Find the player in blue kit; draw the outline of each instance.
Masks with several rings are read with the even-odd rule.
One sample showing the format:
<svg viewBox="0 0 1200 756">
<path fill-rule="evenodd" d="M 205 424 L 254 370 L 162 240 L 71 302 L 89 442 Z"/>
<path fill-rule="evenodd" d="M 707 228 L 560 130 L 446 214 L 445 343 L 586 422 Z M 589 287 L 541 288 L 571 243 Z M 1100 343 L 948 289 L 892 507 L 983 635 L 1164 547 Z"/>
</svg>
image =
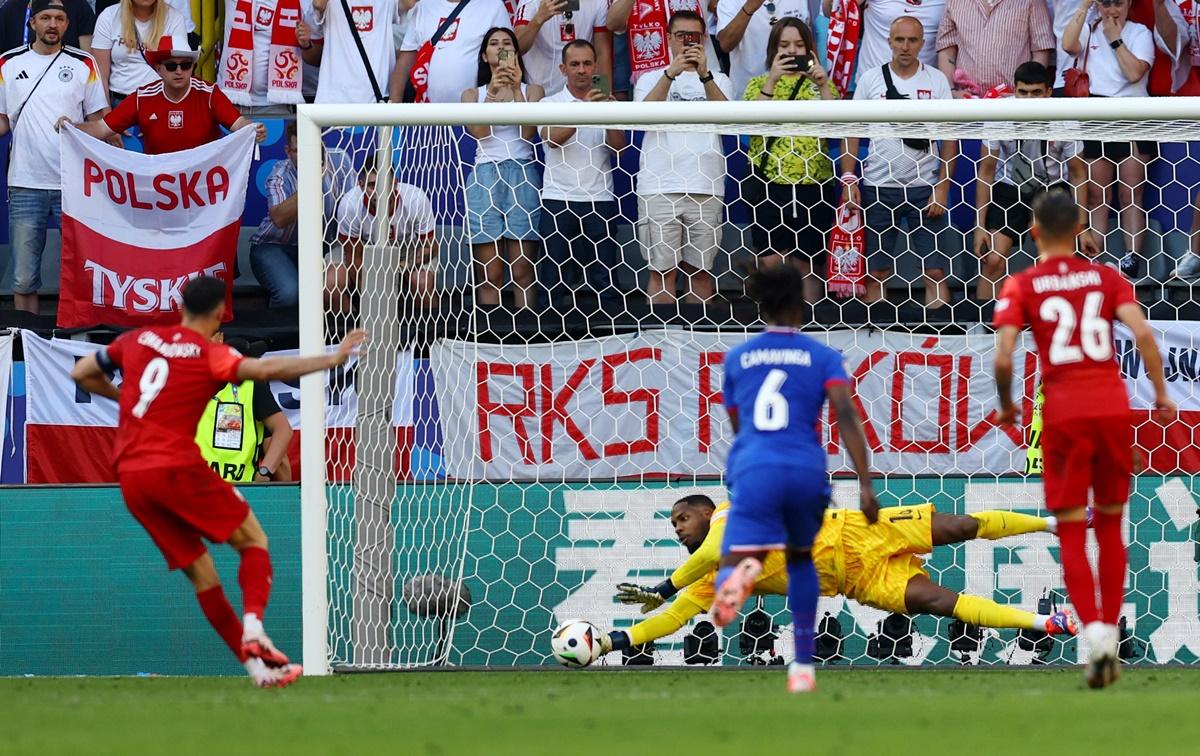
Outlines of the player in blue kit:
<svg viewBox="0 0 1200 756">
<path fill-rule="evenodd" d="M 861 486 L 860 506 L 870 523 L 876 522 L 879 507 L 871 483 L 867 446 L 840 352 L 800 333 L 804 307 L 802 275 L 789 265 L 753 273 L 747 281 L 747 292 L 757 303 L 768 328 L 727 353 L 724 364 L 724 400 L 735 436 L 727 461 L 727 481 L 732 493 L 712 614 L 717 627 L 728 626 L 736 617 L 762 571 L 767 552 L 778 549 L 787 550 L 788 603 L 794 620 L 795 658 L 787 673 L 790 693 L 814 690 L 813 640 L 819 585 L 811 549 L 832 494 L 819 429 L 820 415 L 827 397 L 835 413 L 838 428 Z"/>
</svg>

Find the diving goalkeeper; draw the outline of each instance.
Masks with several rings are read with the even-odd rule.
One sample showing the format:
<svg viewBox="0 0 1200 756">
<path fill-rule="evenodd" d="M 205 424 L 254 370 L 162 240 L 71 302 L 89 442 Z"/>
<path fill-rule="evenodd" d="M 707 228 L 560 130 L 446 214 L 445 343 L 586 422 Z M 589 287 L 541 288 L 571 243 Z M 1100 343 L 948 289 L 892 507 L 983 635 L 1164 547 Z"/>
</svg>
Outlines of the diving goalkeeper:
<svg viewBox="0 0 1200 756">
<path fill-rule="evenodd" d="M 902 614 L 927 614 L 957 618 L 968 624 L 987 627 L 1040 630 L 1052 635 L 1076 635 L 1078 625 L 1069 610 L 1041 616 L 980 597 L 955 592 L 932 582 L 919 555 L 930 553 L 935 546 L 982 538 L 992 540 L 1034 532 L 1055 532 L 1056 519 L 1002 511 L 986 511 L 963 516 L 937 513 L 931 503 L 880 509 L 878 522 L 871 526 L 858 510 L 828 509 L 811 551 L 817 569 L 821 596 L 843 595 L 871 607 Z M 620 629 L 600 638 L 605 654 L 671 635 L 698 614 L 709 611 L 714 599 L 714 582 L 729 503 L 717 505 L 706 495 L 694 494 L 679 499 L 672 507 L 670 521 L 678 538 L 692 556 L 667 579 L 653 588 L 627 583 L 619 584 L 617 598 L 624 604 L 640 604 L 646 614 L 674 597 L 667 610 L 624 631 Z M 784 551 L 771 551 L 754 586 L 754 594 L 787 595 L 787 572 Z"/>
</svg>

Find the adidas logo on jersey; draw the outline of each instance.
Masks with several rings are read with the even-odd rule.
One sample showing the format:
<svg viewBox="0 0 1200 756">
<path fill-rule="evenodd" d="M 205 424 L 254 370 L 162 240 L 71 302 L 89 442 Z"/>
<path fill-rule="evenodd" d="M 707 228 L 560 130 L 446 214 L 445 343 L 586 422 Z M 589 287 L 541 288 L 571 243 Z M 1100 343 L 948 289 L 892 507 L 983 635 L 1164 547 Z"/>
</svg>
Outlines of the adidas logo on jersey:
<svg viewBox="0 0 1200 756">
<path fill-rule="evenodd" d="M 23 69 L 14 79 L 17 80 L 29 79 L 28 73 Z"/>
<path fill-rule="evenodd" d="M 155 121 L 159 118 L 158 117 L 157 113 L 152 113 L 149 118 L 148 120 L 151 121 Z"/>
</svg>

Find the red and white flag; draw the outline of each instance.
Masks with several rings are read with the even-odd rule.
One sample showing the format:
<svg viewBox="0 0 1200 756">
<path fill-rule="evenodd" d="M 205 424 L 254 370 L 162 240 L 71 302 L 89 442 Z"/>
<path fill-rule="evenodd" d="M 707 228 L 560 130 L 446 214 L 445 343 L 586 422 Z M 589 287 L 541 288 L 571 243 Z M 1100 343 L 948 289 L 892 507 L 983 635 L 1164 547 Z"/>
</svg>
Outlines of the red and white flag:
<svg viewBox="0 0 1200 756">
<path fill-rule="evenodd" d="M 149 156 L 112 147 L 73 128 L 62 129 L 62 271 L 57 326 L 84 327 L 99 325 L 140 326 L 177 322 L 182 287 L 188 280 L 206 274 L 232 281 L 255 137 L 254 129 L 243 129 L 195 149 Z M 227 318 L 232 316 L 231 287 L 227 295 Z"/>
</svg>

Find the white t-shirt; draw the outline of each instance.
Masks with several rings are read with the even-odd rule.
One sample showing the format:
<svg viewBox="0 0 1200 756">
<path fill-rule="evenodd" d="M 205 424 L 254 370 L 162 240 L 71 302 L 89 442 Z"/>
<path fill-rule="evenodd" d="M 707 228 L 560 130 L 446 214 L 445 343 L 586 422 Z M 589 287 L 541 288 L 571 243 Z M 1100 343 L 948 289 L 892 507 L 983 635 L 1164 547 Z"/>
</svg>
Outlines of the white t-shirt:
<svg viewBox="0 0 1200 756">
<path fill-rule="evenodd" d="M 65 47 L 60 55 L 40 55 L 27 46 L 0 55 L 0 113 L 17 119 L 8 171 L 8 185 L 26 188 L 60 190 L 61 184 L 60 139 L 53 126 L 61 116 L 69 116 L 75 123 L 108 106 L 108 99 L 98 75 L 96 63 L 91 55 L 75 48 Z M 47 71 L 53 61 L 55 69 Z"/>
<path fill-rule="evenodd" d="M 511 18 L 502 0 L 471 0 L 436 45 L 429 67 L 428 95 L 430 102 L 459 102 L 463 91 L 476 85 L 479 51 L 484 36 L 490 27 L 511 27 Z M 458 3 L 447 0 L 420 0 L 409 13 L 408 25 L 401 50 L 417 52 L 430 39 Z"/>
<path fill-rule="evenodd" d="M 742 96 L 750 79 L 767 71 L 766 59 L 768 42 L 772 26 L 771 17 L 765 2 L 748 21 L 743 37 L 730 53 L 730 77 L 738 98 Z M 778 19 L 789 16 L 795 17 L 806 23 L 811 29 L 813 22 L 821 13 L 820 0 L 776 0 L 774 17 Z M 731 23 L 742 10 L 745 0 L 719 0 L 717 8 L 717 24 L 716 29 L 718 33 Z M 809 51 L 816 54 L 820 51 Z"/>
<path fill-rule="evenodd" d="M 1063 72 L 1074 64 L 1074 57 L 1065 53 L 1062 46 L 1065 29 L 1079 7 L 1077 0 L 1046 0 L 1049 11 L 1051 15 L 1056 42 L 1056 74 L 1055 87 L 1060 88 L 1064 86 Z M 1086 17 L 1085 26 L 1095 19 L 1097 11 L 1091 7 Z"/>
<path fill-rule="evenodd" d="M 478 141 L 475 159 L 475 164 L 488 163 L 497 163 L 508 160 L 532 161 L 534 157 L 533 142 L 522 137 L 520 126 L 501 126 L 493 125 L 489 134 Z M 487 85 L 476 88 L 477 102 L 482 103 L 486 101 Z M 527 96 L 528 84 L 521 84 L 521 93 Z"/>
<path fill-rule="evenodd" d="M 547 128 L 542 128 L 541 133 L 545 155 L 545 167 L 542 191 L 542 198 L 566 201 L 597 202 L 613 200 L 612 151 L 605 142 L 605 130 L 601 128 L 578 128 L 562 147 L 551 146 L 547 138 Z M 584 102 L 574 96 L 569 89 L 565 88 L 556 93 L 544 98 L 543 102 Z"/>
<path fill-rule="evenodd" d="M 937 59 L 936 41 L 938 28 L 944 12 L 946 0 L 920 0 L 914 3 L 910 0 L 870 0 L 862 14 L 862 36 L 857 63 L 856 81 L 860 81 L 864 71 L 881 66 L 892 58 L 889 42 L 890 26 L 898 17 L 909 16 L 921 22 L 925 31 L 924 45 L 918 57 L 923 64 L 936 67 Z"/>
<path fill-rule="evenodd" d="M 397 181 L 395 185 L 396 211 L 392 219 L 392 240 L 414 236 L 423 236 L 434 232 L 436 223 L 431 201 L 424 191 L 413 185 Z M 338 236 L 357 239 L 369 244 L 374 242 L 375 216 L 369 212 L 362 187 L 356 183 L 339 201 L 337 209 Z"/>
<path fill-rule="evenodd" d="M 937 143 L 933 143 L 930 150 L 918 150 L 905 146 L 901 139 L 878 138 L 871 140 L 863 171 L 863 184 L 876 187 L 903 187 L 922 184 L 929 185 L 936 184 L 940 161 Z M 948 99 L 952 97 L 950 85 L 944 74 L 934 67 L 919 64 L 918 72 L 906 80 L 892 71 L 895 90 L 911 99 Z M 855 92 L 854 100 L 886 99 L 886 87 L 881 66 L 863 72 Z M 903 107 L 903 103 L 897 100 L 897 107 Z"/>
<path fill-rule="evenodd" d="M 344 13 L 341 1 L 331 0 L 323 13 L 314 10 L 313 18 L 321 25 L 324 43 L 315 102 L 337 104 L 372 103 L 376 101 L 374 90 Z M 396 55 L 392 32 L 392 25 L 398 14 L 399 3 L 395 0 L 352 0 L 349 4 L 357 30 L 381 93 L 386 98 L 388 94 L 389 80 L 395 65 Z"/>
<path fill-rule="evenodd" d="M 92 44 L 94 50 L 111 50 L 111 58 L 109 78 L 109 90 L 116 94 L 129 95 L 141 86 L 158 81 L 160 77 L 156 70 L 147 63 L 140 49 L 130 50 L 125 41 L 121 39 L 122 21 L 119 14 L 121 6 L 115 5 L 107 8 L 100 13 L 96 21 Z M 186 39 L 187 29 L 183 16 L 172 7 L 167 6 L 162 35 L 181 40 Z M 151 32 L 151 21 L 135 21 L 135 28 L 144 44 Z"/>
<path fill-rule="evenodd" d="M 1014 167 L 1020 154 L 1020 160 L 1032 167 L 1033 174 L 1043 183 L 1048 185 L 1069 179 L 1069 161 L 1082 154 L 1082 143 L 1075 141 L 1046 141 L 1043 154 L 1042 141 L 1034 139 L 1023 140 L 990 140 L 986 142 L 987 149 L 996 153 L 997 165 L 995 179 L 997 183 L 1015 184 L 1014 177 Z"/>
<path fill-rule="evenodd" d="M 580 11 L 573 13 L 571 22 L 574 26 L 573 36 L 564 32 L 565 19 L 562 14 L 555 15 L 541 27 L 530 50 L 523 55 L 530 82 L 541 85 L 548 94 L 559 91 L 566 85 L 566 80 L 559 67 L 563 46 L 575 39 L 592 41 L 596 31 L 607 33 L 606 21 L 608 8 L 607 0 L 580 0 Z M 515 23 L 516 27 L 528 25 L 537 13 L 543 0 L 524 0 L 517 9 Z"/>
<path fill-rule="evenodd" d="M 1081 41 L 1087 48 L 1086 70 L 1089 76 L 1091 94 L 1109 97 L 1148 97 L 1149 70 L 1138 82 L 1129 82 L 1121 71 L 1116 56 L 1101 28 L 1089 33 L 1090 25 L 1085 25 L 1081 35 Z M 1153 35 L 1147 27 L 1129 20 L 1120 34 L 1123 43 L 1136 58 L 1152 65 L 1155 57 L 1155 46 Z"/>
<path fill-rule="evenodd" d="M 271 38 L 278 0 L 253 0 L 252 23 L 254 51 L 251 88 L 248 94 L 251 106 L 258 107 L 267 106 L 272 104 L 268 99 L 268 87 Z M 306 21 L 310 21 L 313 10 L 311 0 L 300 0 L 302 18 Z M 225 0 L 225 18 L 232 18 L 237 4 L 237 0 Z M 306 80 L 308 72 L 306 67 Z"/>
<path fill-rule="evenodd" d="M 696 132 L 668 132 L 646 131 L 641 149 L 641 160 L 637 177 L 637 192 L 639 196 L 670 193 L 689 193 L 719 196 L 724 196 L 725 159 L 720 136 L 714 133 Z M 685 71 L 671 84 L 667 101 L 707 101 L 704 86 L 695 72 Z M 638 80 L 634 93 L 634 101 L 643 101 L 665 75 L 665 69 L 646 73 Z M 734 99 L 731 81 L 723 73 L 713 72 L 714 82 L 728 99 Z"/>
</svg>

